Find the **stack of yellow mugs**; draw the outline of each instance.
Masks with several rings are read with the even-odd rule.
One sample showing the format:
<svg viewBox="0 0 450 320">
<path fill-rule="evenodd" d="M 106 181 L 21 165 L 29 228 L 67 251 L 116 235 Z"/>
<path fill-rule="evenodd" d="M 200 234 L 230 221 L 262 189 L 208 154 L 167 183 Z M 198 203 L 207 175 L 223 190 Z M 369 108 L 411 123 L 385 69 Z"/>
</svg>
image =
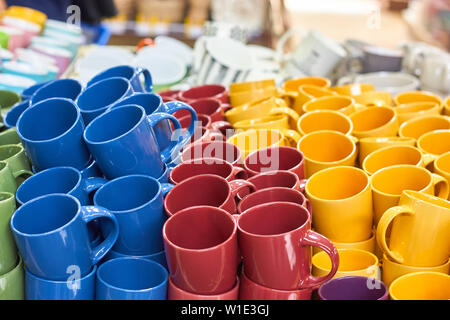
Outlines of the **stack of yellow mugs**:
<svg viewBox="0 0 450 320">
<path fill-rule="evenodd" d="M 405 92 L 393 97 L 390 93 L 376 91 L 372 84 L 355 84 L 333 87 L 328 79 L 317 77 L 307 77 L 286 81 L 280 89 L 270 80 L 231 84 L 230 89 L 230 101 L 233 108 L 226 112 L 226 118 L 238 132 L 227 140 L 240 148 L 244 157 L 257 150 L 279 146 L 294 146 L 303 153 L 305 164 L 305 192 L 312 205 L 314 229 L 334 242 L 339 251 L 340 265 L 335 277 L 352 276 L 366 276 L 380 279 L 387 285 L 392 299 L 450 299 L 450 204 L 449 200 L 450 166 L 450 97 L 445 101 L 435 94 L 423 91 Z M 312 262 L 313 275 L 321 276 L 330 272 L 331 264 L 324 251 L 314 251 Z"/>
</svg>

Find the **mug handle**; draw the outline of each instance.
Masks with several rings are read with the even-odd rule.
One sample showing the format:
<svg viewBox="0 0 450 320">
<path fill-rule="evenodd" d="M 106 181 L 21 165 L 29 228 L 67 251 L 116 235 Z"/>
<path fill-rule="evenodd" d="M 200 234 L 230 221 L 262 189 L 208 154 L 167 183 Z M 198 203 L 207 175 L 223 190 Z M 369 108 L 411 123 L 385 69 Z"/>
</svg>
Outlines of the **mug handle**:
<svg viewBox="0 0 450 320">
<path fill-rule="evenodd" d="M 440 188 L 439 189 L 439 193 L 436 196 L 443 199 L 448 199 L 449 193 L 450 195 L 450 190 L 448 180 L 436 174 L 431 173 L 432 177 L 433 185 L 436 195 L 436 189 Z"/>
<path fill-rule="evenodd" d="M 285 137 L 287 141 L 291 146 L 296 147 L 298 143 L 298 142 L 301 138 L 300 134 L 297 131 L 288 129 L 279 129 L 285 136 Z M 292 143 L 293 142 L 295 143 Z"/>
<path fill-rule="evenodd" d="M 337 250 L 333 243 L 328 239 L 320 234 L 311 230 L 308 230 L 304 238 L 300 240 L 300 246 L 303 247 L 310 246 L 317 247 L 321 249 L 327 253 L 330 258 L 332 263 L 332 267 L 330 272 L 328 275 L 321 277 L 315 277 L 311 275 L 304 282 L 302 287 L 315 289 L 324 283 L 330 280 L 336 273 L 338 269 L 339 263 L 339 255 Z"/>
<path fill-rule="evenodd" d="M 278 94 L 283 101 L 290 107 L 292 107 L 295 103 L 295 99 L 297 99 L 299 95 L 299 93 L 294 91 L 287 91 L 283 89 L 278 89 Z"/>
<path fill-rule="evenodd" d="M 176 112 L 182 110 L 186 110 L 190 113 L 191 117 L 191 122 L 187 131 L 183 134 L 181 139 L 182 147 L 183 147 L 188 143 L 189 143 L 191 139 L 194 134 L 196 127 L 196 123 L 198 119 L 196 111 L 190 106 L 187 104 L 183 102 L 179 101 L 172 101 L 165 103 L 165 104 L 167 113 L 172 115 Z"/>
<path fill-rule="evenodd" d="M 84 191 L 88 193 L 89 194 L 99 189 L 105 184 L 109 181 L 105 179 L 97 177 L 89 177 L 91 178 L 84 179 L 83 184 L 84 182 Z"/>
<path fill-rule="evenodd" d="M 148 116 L 147 117 L 147 121 L 148 120 L 152 128 L 158 123 L 164 120 L 169 120 L 173 123 L 174 131 L 181 131 L 181 125 L 175 117 L 170 114 L 165 113 L 161 113 L 157 112 L 159 113 L 154 113 Z M 178 140 L 172 140 L 169 146 L 165 150 L 161 150 L 161 157 L 164 163 L 169 163 L 172 159 L 172 153 L 179 151 L 183 147 L 182 143 Z"/>
<path fill-rule="evenodd" d="M 234 128 L 231 123 L 230 123 L 226 121 L 216 121 L 211 124 L 211 128 L 212 130 L 221 132 L 223 136 L 227 137 L 227 130 L 233 130 L 234 133 Z"/>
<path fill-rule="evenodd" d="M 379 246 L 386 254 L 389 257 L 395 262 L 402 264 L 404 262 L 404 258 L 399 254 L 401 253 L 394 252 L 390 250 L 387 244 L 386 238 L 386 234 L 389 226 L 397 216 L 404 214 L 409 215 L 414 215 L 413 211 L 409 208 L 405 206 L 396 206 L 398 207 L 393 207 L 387 210 L 382 216 L 378 224 L 376 238 L 377 242 Z"/>
<path fill-rule="evenodd" d="M 269 115 L 275 115 L 279 114 L 286 115 L 293 120 L 296 125 L 300 117 L 297 112 L 292 109 L 288 107 L 277 107 L 270 110 Z"/>
<path fill-rule="evenodd" d="M 161 184 L 163 197 L 165 197 L 174 187 L 174 185 L 169 183 L 163 183 Z"/>
<path fill-rule="evenodd" d="M 18 171 L 13 173 L 13 177 L 17 180 L 19 177 L 26 176 L 26 178 L 28 178 L 32 176 L 33 176 L 33 172 L 32 172 L 28 170 L 20 170 Z"/>
<path fill-rule="evenodd" d="M 238 179 L 242 180 L 246 180 L 248 179 L 248 175 L 247 171 L 243 168 L 241 167 L 233 166 L 232 173 L 231 172 L 232 180 Z"/>
<path fill-rule="evenodd" d="M 303 37 L 305 37 L 306 33 L 305 29 L 297 27 L 296 28 L 292 28 L 282 35 L 277 44 L 275 52 L 276 62 L 277 60 L 280 64 L 281 63 L 289 59 L 290 54 L 284 54 L 284 47 L 287 41 L 293 36 L 297 34 L 299 34 Z"/>
<path fill-rule="evenodd" d="M 148 69 L 139 67 L 138 69 L 137 67 L 137 74 L 138 78 L 142 73 L 144 76 L 144 86 L 145 91 L 151 93 L 153 90 L 153 82 L 151 74 L 149 70 Z"/>
<path fill-rule="evenodd" d="M 119 226 L 116 217 L 104 208 L 96 206 L 82 206 L 81 209 L 82 218 L 86 225 L 90 222 L 99 219 L 106 219 L 110 220 L 113 224 L 113 228 L 111 228 L 109 233 L 107 237 L 99 245 L 92 249 L 91 256 L 92 265 L 96 265 L 109 251 L 113 246 L 117 240 L 119 233 Z"/>
<path fill-rule="evenodd" d="M 434 162 L 437 158 L 437 156 L 430 154 L 423 154 L 423 158 L 424 166 L 427 167 Z"/>
<path fill-rule="evenodd" d="M 239 202 L 241 198 L 238 198 L 238 194 L 245 189 L 247 189 L 251 192 L 248 193 L 252 193 L 256 191 L 257 191 L 257 187 L 252 183 L 245 180 L 243 180 L 237 179 L 239 180 L 234 180 L 230 182 L 229 183 L 232 195 L 234 197 L 235 201 Z"/>
</svg>

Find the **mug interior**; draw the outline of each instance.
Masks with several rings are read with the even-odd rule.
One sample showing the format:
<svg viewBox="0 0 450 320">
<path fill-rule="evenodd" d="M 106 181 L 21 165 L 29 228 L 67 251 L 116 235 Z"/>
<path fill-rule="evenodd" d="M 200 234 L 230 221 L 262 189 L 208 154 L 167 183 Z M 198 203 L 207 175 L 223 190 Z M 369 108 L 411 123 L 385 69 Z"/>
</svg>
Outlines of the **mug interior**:
<svg viewBox="0 0 450 320">
<path fill-rule="evenodd" d="M 23 150 L 22 147 L 17 146 L 13 145 L 6 145 L 0 147 L 0 161 L 4 161 L 18 154 Z"/>
<path fill-rule="evenodd" d="M 298 229 L 306 225 L 309 221 L 310 217 L 306 209 L 297 204 L 287 203 L 270 203 L 263 206 L 258 206 L 250 209 L 240 216 L 238 221 L 239 229 L 247 233 L 258 236 L 271 236 L 284 234 Z"/>
<path fill-rule="evenodd" d="M 363 250 L 352 250 L 345 249 L 341 250 L 338 250 L 339 256 L 339 263 L 338 272 L 361 271 L 371 267 L 377 267 L 378 261 L 376 257 Z M 332 266 L 331 260 L 325 252 L 321 251 L 313 256 L 312 260 L 312 264 L 318 268 L 325 270 L 331 270 Z"/>
<path fill-rule="evenodd" d="M 11 199 L 15 196 L 13 194 L 4 192 L 0 192 L 0 202 L 6 201 Z"/>
<path fill-rule="evenodd" d="M 305 111 L 309 111 L 308 112 L 316 110 L 333 110 L 337 111 L 345 108 L 348 107 L 353 104 L 353 100 L 351 98 L 343 97 L 323 97 L 311 101 L 306 103 L 304 106 Z"/>
<path fill-rule="evenodd" d="M 418 143 L 418 147 L 428 153 L 435 155 L 441 155 L 445 153 L 450 151 L 450 130 L 448 131 L 438 131 L 432 132 L 423 136 L 419 139 Z"/>
<path fill-rule="evenodd" d="M 96 83 L 84 90 L 80 95 L 77 100 L 77 104 L 81 111 L 94 111 L 108 106 L 117 101 L 124 96 L 129 89 L 129 82 L 122 78 L 110 78 Z"/>
<path fill-rule="evenodd" d="M 437 130 L 446 130 L 450 129 L 450 121 L 446 118 L 442 116 L 428 116 L 430 117 L 414 118 L 404 123 L 403 124 L 400 129 L 400 135 L 404 137 L 410 137 L 415 139 L 419 139 L 423 135 L 426 133 Z"/>
<path fill-rule="evenodd" d="M 241 150 L 251 151 L 260 149 L 267 148 L 279 142 L 283 139 L 283 135 L 279 132 L 274 130 L 258 129 L 260 130 L 251 130 L 234 136 L 229 139 L 230 142 L 235 145 Z"/>
<path fill-rule="evenodd" d="M 20 233 L 28 235 L 37 235 L 51 232 L 60 228 L 61 228 L 69 223 L 75 218 L 79 211 L 79 204 L 74 198 L 56 194 L 37 199 L 27 203 L 18 209 L 11 220 L 12 227 Z"/>
<path fill-rule="evenodd" d="M 450 299 L 450 276 L 441 273 L 431 272 L 423 272 L 419 273 L 408 274 L 397 279 L 391 284 L 390 289 L 391 296 L 399 300 L 446 300 Z"/>
<path fill-rule="evenodd" d="M 364 110 L 360 112 L 355 113 L 350 117 L 353 123 L 354 131 L 358 132 L 362 132 L 369 131 L 379 128 L 385 125 L 391 121 L 395 117 L 395 113 L 393 109 L 386 108 L 380 107 L 373 107 Z"/>
<path fill-rule="evenodd" d="M 139 94 L 136 94 L 132 96 L 126 98 L 114 105 L 112 109 L 122 106 L 129 105 L 138 105 L 144 108 L 147 115 L 149 115 L 153 113 L 160 107 L 162 103 L 162 99 L 158 95 L 149 93 L 143 93 Z M 165 110 L 160 110 L 163 111 Z"/>
<path fill-rule="evenodd" d="M 343 160 L 350 156 L 355 150 L 355 146 L 351 140 L 346 136 L 342 134 L 333 132 L 318 131 L 305 136 L 299 143 L 299 150 L 303 153 L 305 157 L 317 162 L 335 162 Z"/>
<path fill-rule="evenodd" d="M 196 176 L 207 174 L 211 174 L 220 176 L 226 179 L 226 178 L 230 176 L 232 172 L 232 166 L 228 164 L 223 160 L 215 159 L 210 159 L 203 161 L 195 161 L 187 163 L 183 163 L 178 166 L 172 171 L 171 176 L 172 182 L 179 183 L 189 178 Z"/>
<path fill-rule="evenodd" d="M 239 205 L 239 211 L 243 212 L 251 208 L 261 204 L 276 202 L 284 202 L 295 203 L 300 205 L 304 204 L 305 200 L 304 196 L 300 192 L 290 189 L 279 187 L 280 188 L 263 189 L 249 195 L 242 200 Z"/>
<path fill-rule="evenodd" d="M 301 164 L 303 160 L 303 156 L 297 149 L 289 147 L 275 147 L 273 148 L 268 148 L 255 152 L 251 154 L 246 158 L 245 163 L 246 168 L 252 171 L 260 173 L 271 171 L 279 170 L 283 170 L 288 171 L 295 168 Z"/>
<path fill-rule="evenodd" d="M 57 193 L 66 194 L 73 190 L 81 181 L 81 176 L 75 169 L 67 167 L 60 167 L 43 171 L 29 178 L 19 188 L 16 195 L 18 201 L 22 204 L 44 195 Z"/>
<path fill-rule="evenodd" d="M 202 99 L 191 103 L 191 107 L 199 114 L 211 115 L 218 111 L 219 107 L 220 108 L 221 104 L 218 100 L 210 99 Z"/>
<path fill-rule="evenodd" d="M 372 153 L 364 160 L 363 166 L 365 170 L 372 174 L 383 168 L 389 167 L 391 166 L 404 164 L 405 165 L 419 165 L 422 159 L 422 155 L 420 151 L 414 147 L 404 146 L 395 146 L 381 149 Z"/>
<path fill-rule="evenodd" d="M 95 204 L 114 212 L 128 211 L 142 206 L 154 200 L 160 191 L 160 186 L 157 181 L 145 176 L 130 176 L 126 177 L 120 178 L 110 182 L 97 191 L 94 197 Z"/>
<path fill-rule="evenodd" d="M 201 176 L 194 177 L 184 181 L 171 190 L 167 196 L 165 202 L 167 210 L 172 214 L 174 214 L 186 208 L 197 206 L 207 206 L 220 207 L 227 199 L 230 193 L 230 188 L 227 181 L 222 178 L 212 175 L 203 175 Z"/>
<path fill-rule="evenodd" d="M 308 193 L 316 198 L 324 200 L 342 200 L 350 198 L 357 195 L 366 189 L 369 183 L 369 177 L 361 170 L 350 167 L 333 167 L 335 168 L 326 169 L 317 173 L 311 177 L 307 184 Z"/>
<path fill-rule="evenodd" d="M 317 131 L 328 130 L 336 131 L 340 132 L 344 134 L 348 134 L 352 129 L 352 123 L 343 114 L 327 111 L 321 111 L 317 112 L 311 112 L 304 115 L 299 122 L 299 127 L 304 134 L 306 134 Z"/>
<path fill-rule="evenodd" d="M 115 77 L 121 77 L 125 78 L 129 80 L 133 77 L 135 72 L 134 68 L 133 68 L 129 66 L 118 66 L 109 69 L 102 72 L 96 76 L 91 80 L 91 84 L 93 84 L 99 81 L 110 78 Z"/>
<path fill-rule="evenodd" d="M 80 115 L 74 103 L 68 100 L 59 99 L 58 98 L 44 101 L 26 110 L 19 119 L 18 126 L 18 131 L 22 137 L 28 140 L 37 142 L 51 140 L 61 136 L 67 132 L 79 121 Z"/>
<path fill-rule="evenodd" d="M 54 98 L 58 97 L 63 98 L 67 98 L 75 101 L 80 94 L 82 90 L 82 86 L 78 81 L 71 79 L 61 79 L 59 80 L 53 81 L 42 87 L 36 92 L 32 98 L 33 105 L 34 104 L 49 98 Z"/>
<path fill-rule="evenodd" d="M 319 294 L 323 299 L 330 300 L 377 300 L 383 298 L 387 293 L 387 288 L 382 282 L 364 277 L 342 277 L 340 278 L 336 278 L 322 285 L 319 289 Z M 368 286 L 369 280 L 372 286 Z"/>
<path fill-rule="evenodd" d="M 126 290 L 137 291 L 153 289 L 163 284 L 167 279 L 167 274 L 159 264 L 145 259 L 125 258 L 120 258 L 111 260 L 110 260 L 101 265 L 97 272 L 98 278 L 109 286 L 114 287 L 120 290 Z"/>
<path fill-rule="evenodd" d="M 440 157 L 435 163 L 435 167 L 440 170 L 449 174 L 450 174 L 450 152 L 448 152 L 448 153 Z M 0 165 L 0 169 L 1 171 L 1 167 Z"/>
<path fill-rule="evenodd" d="M 293 173 L 286 171 L 277 171 L 277 172 L 261 174 L 251 177 L 248 181 L 252 183 L 256 186 L 257 190 L 259 190 L 276 187 L 294 188 L 298 180 L 297 176 Z"/>
<path fill-rule="evenodd" d="M 197 100 L 203 98 L 207 98 L 216 96 L 221 94 L 225 92 L 226 90 L 223 86 L 217 85 L 205 85 L 203 86 L 195 87 L 188 90 L 182 93 L 183 98 L 189 99 L 192 100 Z"/>
<path fill-rule="evenodd" d="M 215 247 L 230 239 L 235 231 L 236 227 L 234 220 L 228 213 L 205 207 L 200 208 L 191 208 L 179 213 L 168 220 L 164 230 L 165 236 L 171 243 L 180 248 L 192 250 L 202 250 Z"/>
<path fill-rule="evenodd" d="M 85 138 L 91 143 L 102 143 L 119 138 L 132 130 L 138 125 L 145 115 L 143 111 L 139 106 L 129 105 L 120 108 L 114 109 L 102 115 L 91 122 L 85 131 Z"/>
</svg>

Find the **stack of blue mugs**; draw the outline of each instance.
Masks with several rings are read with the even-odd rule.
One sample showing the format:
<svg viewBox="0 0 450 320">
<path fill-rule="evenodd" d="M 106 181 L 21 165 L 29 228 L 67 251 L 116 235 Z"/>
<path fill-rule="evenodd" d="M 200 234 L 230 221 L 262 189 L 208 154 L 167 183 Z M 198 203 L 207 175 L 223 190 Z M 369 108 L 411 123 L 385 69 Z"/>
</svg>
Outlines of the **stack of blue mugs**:
<svg viewBox="0 0 450 320">
<path fill-rule="evenodd" d="M 164 102 L 160 96 L 152 92 L 152 78 L 148 70 L 126 66 L 119 66 L 107 70 L 94 77 L 85 87 L 73 79 L 56 80 L 30 88 L 23 93 L 24 102 L 14 107 L 4 120 L 9 126 L 14 127 L 31 162 L 34 174 L 19 186 L 16 193 L 17 208 L 10 221 L 12 233 L 25 268 L 25 297 L 32 300 L 97 299 L 166 299 L 168 276 L 162 233 L 166 217 L 164 210 L 164 196 L 174 187 L 168 183 L 170 170 L 180 161 L 176 157 L 194 134 L 198 114 L 188 105 L 179 101 Z M 191 115 L 191 123 L 188 129 L 183 131 L 179 122 L 172 114 L 180 110 L 187 110 Z"/>
</svg>

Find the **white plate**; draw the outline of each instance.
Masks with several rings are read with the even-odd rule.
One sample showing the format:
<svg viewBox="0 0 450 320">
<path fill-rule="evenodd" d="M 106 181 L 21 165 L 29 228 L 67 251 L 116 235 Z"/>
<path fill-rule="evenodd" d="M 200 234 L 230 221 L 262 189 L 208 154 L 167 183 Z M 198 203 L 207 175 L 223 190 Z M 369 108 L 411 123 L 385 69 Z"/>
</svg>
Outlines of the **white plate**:
<svg viewBox="0 0 450 320">
<path fill-rule="evenodd" d="M 149 70 L 152 76 L 153 83 L 157 85 L 163 85 L 170 84 L 178 82 L 183 79 L 187 71 L 185 62 L 174 56 L 169 56 L 158 54 L 152 51 L 140 51 L 137 55 L 136 64 L 137 66 L 145 68 Z"/>
<path fill-rule="evenodd" d="M 206 39 L 206 47 L 209 53 L 220 63 L 232 69 L 239 70 L 247 70 L 252 69 L 253 62 L 252 57 L 249 50 L 246 45 L 242 44 L 242 43 L 232 39 L 213 37 Z"/>
<path fill-rule="evenodd" d="M 182 58 L 185 63 L 189 66 L 193 64 L 194 57 L 192 48 L 184 43 L 174 38 L 169 37 L 165 36 L 159 36 L 155 38 L 156 48 L 161 48 L 169 51 L 176 55 L 180 58 Z"/>
</svg>

